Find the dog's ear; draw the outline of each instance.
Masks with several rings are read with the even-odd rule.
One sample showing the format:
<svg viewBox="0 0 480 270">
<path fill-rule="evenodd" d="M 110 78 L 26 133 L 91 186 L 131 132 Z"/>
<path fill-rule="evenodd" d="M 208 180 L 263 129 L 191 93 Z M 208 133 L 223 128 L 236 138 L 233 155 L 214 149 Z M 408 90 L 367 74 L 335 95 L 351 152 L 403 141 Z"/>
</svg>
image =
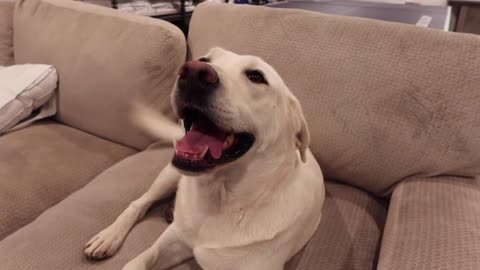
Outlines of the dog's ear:
<svg viewBox="0 0 480 270">
<path fill-rule="evenodd" d="M 293 124 L 295 135 L 295 144 L 299 150 L 302 162 L 306 163 L 306 154 L 310 141 L 310 135 L 307 123 L 305 118 L 303 112 L 302 108 L 299 102 L 296 98 L 292 96 L 290 100 L 290 108 L 291 108 L 290 112 L 292 116 Z"/>
</svg>

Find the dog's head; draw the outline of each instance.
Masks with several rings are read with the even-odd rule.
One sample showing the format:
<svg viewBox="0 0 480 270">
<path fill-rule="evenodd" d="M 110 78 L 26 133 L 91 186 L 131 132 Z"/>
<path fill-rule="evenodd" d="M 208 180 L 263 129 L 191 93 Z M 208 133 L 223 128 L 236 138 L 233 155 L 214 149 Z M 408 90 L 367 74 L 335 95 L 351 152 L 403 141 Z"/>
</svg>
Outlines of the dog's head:
<svg viewBox="0 0 480 270">
<path fill-rule="evenodd" d="M 182 66 L 175 86 L 171 96 L 172 105 L 177 116 L 183 120 L 186 133 L 184 137 L 176 142 L 176 149 L 172 164 L 182 171 L 190 173 L 201 173 L 208 172 L 221 165 L 225 166 L 244 156 L 248 156 L 252 158 L 257 154 L 280 149 L 299 149 L 304 162 L 309 141 L 309 132 L 299 103 L 273 68 L 258 57 L 240 55 L 218 48 L 214 48 L 207 54 L 197 60 L 188 62 Z"/>
</svg>

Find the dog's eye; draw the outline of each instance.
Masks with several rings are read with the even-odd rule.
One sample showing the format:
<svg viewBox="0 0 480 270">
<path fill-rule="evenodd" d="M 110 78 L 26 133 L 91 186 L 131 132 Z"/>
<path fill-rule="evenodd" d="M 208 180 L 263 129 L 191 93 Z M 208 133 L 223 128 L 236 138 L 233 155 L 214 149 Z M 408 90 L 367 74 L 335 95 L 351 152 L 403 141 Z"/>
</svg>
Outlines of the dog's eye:
<svg viewBox="0 0 480 270">
<path fill-rule="evenodd" d="M 263 75 L 260 71 L 256 70 L 248 70 L 247 72 L 246 70 L 246 75 L 249 80 L 254 83 L 263 84 L 267 84 L 268 86 L 268 82 L 265 79 Z"/>
<path fill-rule="evenodd" d="M 206 57 L 202 57 L 198 59 L 198 61 L 205 62 L 210 62 L 210 59 Z"/>
</svg>

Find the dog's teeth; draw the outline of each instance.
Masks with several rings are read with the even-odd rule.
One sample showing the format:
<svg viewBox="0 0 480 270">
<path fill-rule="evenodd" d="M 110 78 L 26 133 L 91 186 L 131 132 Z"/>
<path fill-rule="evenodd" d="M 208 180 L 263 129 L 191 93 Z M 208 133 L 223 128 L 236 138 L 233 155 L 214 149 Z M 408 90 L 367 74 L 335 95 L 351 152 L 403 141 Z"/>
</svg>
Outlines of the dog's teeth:
<svg viewBox="0 0 480 270">
<path fill-rule="evenodd" d="M 198 160 L 199 159 L 199 155 L 198 154 L 194 154 L 196 155 L 193 155 L 193 158 Z"/>
<path fill-rule="evenodd" d="M 185 153 L 185 157 L 188 158 L 189 158 L 190 155 L 187 153 Z"/>
<path fill-rule="evenodd" d="M 208 147 L 206 147 L 204 151 L 199 155 L 199 159 L 203 159 L 208 151 Z"/>
<path fill-rule="evenodd" d="M 229 147 L 233 144 L 234 140 L 234 135 L 230 134 L 232 135 L 228 135 L 224 142 L 223 147 L 223 149 L 225 149 Z"/>
</svg>

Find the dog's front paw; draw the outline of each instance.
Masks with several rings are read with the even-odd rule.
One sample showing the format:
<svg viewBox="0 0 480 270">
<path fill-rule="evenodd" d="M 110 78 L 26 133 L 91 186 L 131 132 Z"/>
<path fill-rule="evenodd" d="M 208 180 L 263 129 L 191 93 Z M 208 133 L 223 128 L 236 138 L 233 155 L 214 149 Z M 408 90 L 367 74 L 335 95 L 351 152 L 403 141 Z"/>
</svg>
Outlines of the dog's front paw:
<svg viewBox="0 0 480 270">
<path fill-rule="evenodd" d="M 113 256 L 117 252 L 123 241 L 125 236 L 119 230 L 114 227 L 110 226 L 103 230 L 86 243 L 84 250 L 84 254 L 90 259 L 98 260 L 107 258 Z"/>
</svg>

